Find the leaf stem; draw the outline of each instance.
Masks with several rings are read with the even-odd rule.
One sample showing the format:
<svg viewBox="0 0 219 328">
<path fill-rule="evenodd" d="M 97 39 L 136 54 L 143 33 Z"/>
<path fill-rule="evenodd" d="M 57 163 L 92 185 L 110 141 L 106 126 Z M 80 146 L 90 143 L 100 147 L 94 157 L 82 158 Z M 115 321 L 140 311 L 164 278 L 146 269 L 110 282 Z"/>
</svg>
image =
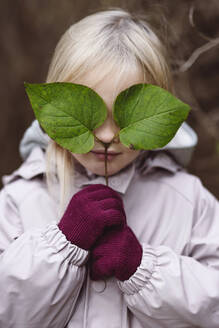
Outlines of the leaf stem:
<svg viewBox="0 0 219 328">
<path fill-rule="evenodd" d="M 104 143 L 95 135 L 94 136 L 94 137 L 97 141 L 98 142 L 102 144 Z"/>
<path fill-rule="evenodd" d="M 108 185 L 108 176 L 107 161 L 107 150 L 116 137 L 119 135 L 119 131 L 118 133 L 114 135 L 113 140 L 112 138 L 111 142 L 107 143 L 105 143 L 102 141 L 95 135 L 94 136 L 97 142 L 101 143 L 104 147 L 105 151 L 105 179 L 107 187 Z"/>
<path fill-rule="evenodd" d="M 107 163 L 107 148 L 109 147 L 105 147 L 105 177 L 107 187 L 108 185 L 108 178 Z"/>
<path fill-rule="evenodd" d="M 112 140 L 111 139 L 111 144 L 119 135 L 120 131 L 118 131 L 114 136 Z"/>
</svg>

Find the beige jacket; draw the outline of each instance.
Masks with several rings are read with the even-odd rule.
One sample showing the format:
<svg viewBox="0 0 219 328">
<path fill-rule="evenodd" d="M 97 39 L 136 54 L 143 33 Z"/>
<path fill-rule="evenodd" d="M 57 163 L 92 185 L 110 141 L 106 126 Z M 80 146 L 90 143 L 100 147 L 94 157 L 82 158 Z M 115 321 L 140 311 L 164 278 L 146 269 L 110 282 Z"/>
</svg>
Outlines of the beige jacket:
<svg viewBox="0 0 219 328">
<path fill-rule="evenodd" d="M 12 174 L 3 178 L 4 186 L 0 194 L 0 328 L 162 328 L 181 328 L 196 327 L 219 328 L 219 203 L 203 186 L 198 178 L 189 174 L 167 154 L 160 152 L 149 158 L 139 167 L 134 163 L 124 170 L 110 179 L 110 186 L 119 192 L 123 198 L 128 223 L 143 246 L 143 255 L 141 264 L 130 279 L 122 283 L 113 277 L 104 281 L 90 281 L 87 265 L 88 252 L 69 243 L 56 225 L 59 220 L 56 200 L 49 195 L 44 179 L 45 167 L 44 153 L 41 148 L 35 146 L 21 167 Z M 76 177 L 76 191 L 89 184 L 104 183 L 104 178 L 93 175 L 83 174 L 77 170 Z"/>
</svg>

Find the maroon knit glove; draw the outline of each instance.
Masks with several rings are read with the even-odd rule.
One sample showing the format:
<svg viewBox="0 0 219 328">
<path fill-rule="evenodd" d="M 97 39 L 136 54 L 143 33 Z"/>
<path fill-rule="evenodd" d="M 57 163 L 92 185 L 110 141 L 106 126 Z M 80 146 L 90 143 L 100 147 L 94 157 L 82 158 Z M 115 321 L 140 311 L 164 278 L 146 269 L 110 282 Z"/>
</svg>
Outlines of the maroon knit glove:
<svg viewBox="0 0 219 328">
<path fill-rule="evenodd" d="M 127 222 L 122 200 L 118 193 L 109 187 L 101 184 L 94 184 L 96 185 L 91 185 L 81 190 L 73 196 L 61 220 L 58 225 L 59 228 L 65 235 L 68 241 L 88 251 L 91 247 L 107 228 L 114 226 L 119 226 L 120 228 Z"/>
<path fill-rule="evenodd" d="M 90 275 L 91 279 L 95 280 L 99 280 L 113 276 L 122 281 L 127 280 L 134 274 L 141 262 L 142 256 L 142 248 L 135 235 L 131 229 L 127 225 L 122 228 L 112 228 L 101 237 L 96 244 L 91 252 L 90 263 Z"/>
</svg>

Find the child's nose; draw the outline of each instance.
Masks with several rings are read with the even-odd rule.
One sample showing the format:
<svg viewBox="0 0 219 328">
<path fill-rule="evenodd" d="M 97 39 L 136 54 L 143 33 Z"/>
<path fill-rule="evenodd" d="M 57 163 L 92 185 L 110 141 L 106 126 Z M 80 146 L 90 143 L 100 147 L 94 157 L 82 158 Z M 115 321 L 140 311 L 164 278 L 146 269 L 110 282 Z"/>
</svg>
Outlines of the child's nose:
<svg viewBox="0 0 219 328">
<path fill-rule="evenodd" d="M 109 143 L 111 142 L 115 135 L 119 130 L 119 128 L 113 120 L 109 118 L 106 119 L 106 120 L 101 126 L 94 130 L 94 133 L 96 137 L 100 140 L 105 143 Z M 117 139 L 113 142 L 117 142 L 118 138 L 115 138 Z"/>
</svg>

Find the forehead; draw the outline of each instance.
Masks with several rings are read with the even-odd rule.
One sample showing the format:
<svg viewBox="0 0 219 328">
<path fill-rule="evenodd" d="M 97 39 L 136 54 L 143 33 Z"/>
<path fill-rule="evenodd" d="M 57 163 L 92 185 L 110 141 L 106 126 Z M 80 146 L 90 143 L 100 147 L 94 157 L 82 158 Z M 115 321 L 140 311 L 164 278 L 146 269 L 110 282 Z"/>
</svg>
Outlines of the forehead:
<svg viewBox="0 0 219 328">
<path fill-rule="evenodd" d="M 114 67 L 111 71 L 107 66 L 102 65 L 90 71 L 85 74 L 79 79 L 74 83 L 76 83 L 88 86 L 97 92 L 104 100 L 107 105 L 111 106 L 113 103 L 117 95 L 122 91 L 135 84 L 142 83 L 144 82 L 144 76 L 143 72 L 140 67 L 135 67 L 123 69 Z"/>
</svg>

